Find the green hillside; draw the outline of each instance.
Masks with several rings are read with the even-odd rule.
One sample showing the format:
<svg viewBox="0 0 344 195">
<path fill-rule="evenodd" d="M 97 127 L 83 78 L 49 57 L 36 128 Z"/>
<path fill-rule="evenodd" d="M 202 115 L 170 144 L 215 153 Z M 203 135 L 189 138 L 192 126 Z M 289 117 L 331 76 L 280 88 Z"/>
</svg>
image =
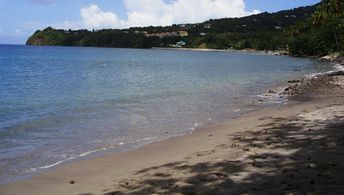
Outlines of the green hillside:
<svg viewBox="0 0 344 195">
<path fill-rule="evenodd" d="M 123 29 L 106 29 L 94 31 L 82 30 L 60 30 L 49 27 L 41 31 L 37 31 L 28 39 L 27 44 L 32 45 L 69 46 L 115 47 L 126 48 L 178 47 L 197 48 L 228 49 L 282 50 L 287 50 L 292 53 L 301 55 L 326 53 L 338 50 L 338 42 L 343 43 L 341 39 L 341 27 L 332 27 L 338 23 L 331 22 L 336 17 L 336 22 L 344 24 L 342 20 L 337 19 L 344 17 L 341 15 L 337 15 L 331 18 L 323 19 L 322 23 L 314 26 L 315 14 L 326 11 L 323 5 L 331 3 L 330 7 L 338 5 L 332 5 L 334 1 L 343 2 L 336 0 L 323 0 L 321 4 L 282 11 L 275 13 L 263 13 L 240 18 L 234 18 L 214 19 L 202 23 L 192 24 L 184 24 L 161 27 L 146 27 Z M 328 31 L 335 31 L 337 35 L 335 41 L 332 33 Z"/>
</svg>

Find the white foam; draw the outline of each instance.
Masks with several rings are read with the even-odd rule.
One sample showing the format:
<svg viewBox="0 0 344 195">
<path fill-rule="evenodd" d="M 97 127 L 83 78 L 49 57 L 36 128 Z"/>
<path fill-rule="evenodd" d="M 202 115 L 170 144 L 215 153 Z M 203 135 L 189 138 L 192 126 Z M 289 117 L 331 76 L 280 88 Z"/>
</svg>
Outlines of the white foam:
<svg viewBox="0 0 344 195">
<path fill-rule="evenodd" d="M 146 138 L 138 140 L 139 141 L 145 141 L 153 139 L 156 139 L 158 137 L 150 137 Z"/>
<path fill-rule="evenodd" d="M 268 103 L 274 103 L 278 104 L 283 103 L 287 101 L 287 96 L 283 94 L 283 88 L 281 88 L 276 91 L 278 92 L 272 93 L 268 93 L 261 95 L 257 95 L 257 97 L 262 98 L 266 100 L 267 100 Z"/>
<path fill-rule="evenodd" d="M 344 66 L 340 64 L 337 64 L 333 67 L 338 71 L 344 71 Z"/>
<path fill-rule="evenodd" d="M 79 155 L 79 157 L 84 157 L 88 155 L 99 151 L 106 150 L 106 148 L 100 148 L 102 149 L 98 149 L 86 152 Z"/>
<path fill-rule="evenodd" d="M 318 76 L 332 74 L 337 72 L 341 72 L 344 71 L 344 66 L 340 64 L 335 64 L 334 66 L 334 70 L 329 71 L 321 73 L 314 73 L 307 75 L 306 76 L 307 79 L 316 78 Z"/>
<path fill-rule="evenodd" d="M 70 157 L 70 158 L 65 159 L 52 164 L 46 165 L 47 166 L 43 166 L 36 168 L 31 168 L 31 170 L 32 172 L 45 169 L 51 168 L 56 166 L 64 162 L 75 159 L 74 157 Z"/>
<path fill-rule="evenodd" d="M 30 170 L 32 170 L 29 172 L 34 172 L 39 170 L 48 169 L 56 166 L 67 161 L 75 159 L 75 157 L 70 157 L 63 160 L 56 162 L 52 164 L 47 165 L 35 168 L 31 168 Z M 125 144 L 125 142 L 120 142 L 120 143 L 112 145 L 111 147 L 107 148 L 105 147 L 93 150 L 83 153 L 77 156 L 80 157 L 84 157 L 97 152 L 106 150 L 110 148 L 111 148 Z M 141 141 L 148 140 L 154 138 L 154 137 L 150 138 L 146 138 L 141 140 L 137 140 L 137 141 Z M 62 156 L 65 156 L 63 153 Z"/>
<path fill-rule="evenodd" d="M 93 153 L 99 152 L 100 151 L 104 151 L 108 149 L 113 148 L 117 146 L 120 146 L 125 144 L 125 142 L 119 142 L 121 143 L 110 145 L 112 146 L 106 147 L 105 147 L 93 150 L 80 154 L 79 157 L 84 157 L 89 155 Z"/>
</svg>

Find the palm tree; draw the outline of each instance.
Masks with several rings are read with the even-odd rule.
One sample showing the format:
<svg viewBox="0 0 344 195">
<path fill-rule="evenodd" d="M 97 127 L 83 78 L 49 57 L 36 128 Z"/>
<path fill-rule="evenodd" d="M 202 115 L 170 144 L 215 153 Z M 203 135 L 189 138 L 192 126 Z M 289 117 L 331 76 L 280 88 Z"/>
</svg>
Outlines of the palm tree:
<svg viewBox="0 0 344 195">
<path fill-rule="evenodd" d="M 338 27 L 342 27 L 343 20 L 344 16 L 344 1 L 342 0 L 322 0 L 320 5 L 316 11 L 313 16 L 313 24 L 315 25 L 322 26 L 328 24 L 332 27 L 332 31 L 334 38 L 336 42 L 337 50 L 341 52 L 341 48 L 338 39 L 337 32 L 336 32 Z"/>
</svg>

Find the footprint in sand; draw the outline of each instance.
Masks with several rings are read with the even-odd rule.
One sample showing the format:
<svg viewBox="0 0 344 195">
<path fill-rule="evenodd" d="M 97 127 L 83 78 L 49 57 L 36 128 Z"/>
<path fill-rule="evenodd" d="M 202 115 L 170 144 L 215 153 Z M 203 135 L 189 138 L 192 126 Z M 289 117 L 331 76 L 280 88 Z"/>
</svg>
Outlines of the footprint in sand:
<svg viewBox="0 0 344 195">
<path fill-rule="evenodd" d="M 229 145 L 225 144 L 221 144 L 221 145 L 216 146 L 216 148 L 225 149 L 229 148 Z"/>
<path fill-rule="evenodd" d="M 204 156 L 209 155 L 215 152 L 215 150 L 211 150 L 209 151 L 205 151 L 197 152 L 196 155 L 199 156 Z"/>
</svg>

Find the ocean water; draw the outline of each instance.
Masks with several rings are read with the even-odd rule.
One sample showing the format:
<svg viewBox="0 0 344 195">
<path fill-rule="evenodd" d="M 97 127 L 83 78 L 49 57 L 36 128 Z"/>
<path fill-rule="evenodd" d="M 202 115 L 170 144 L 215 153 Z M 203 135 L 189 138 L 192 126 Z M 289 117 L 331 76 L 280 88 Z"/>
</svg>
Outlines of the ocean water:
<svg viewBox="0 0 344 195">
<path fill-rule="evenodd" d="M 92 157 L 106 153 L 129 150 L 150 142 L 190 133 L 199 127 L 225 120 L 257 108 L 282 103 L 283 99 L 274 99 L 258 105 L 251 103 L 260 99 L 259 95 L 274 87 L 285 84 L 287 79 L 294 79 L 308 74 L 330 70 L 330 66 L 310 59 L 231 52 L 213 52 L 98 48 L 52 47 L 43 47 L 0 45 L 0 184 L 28 177 L 41 171 L 72 161 Z"/>
</svg>

